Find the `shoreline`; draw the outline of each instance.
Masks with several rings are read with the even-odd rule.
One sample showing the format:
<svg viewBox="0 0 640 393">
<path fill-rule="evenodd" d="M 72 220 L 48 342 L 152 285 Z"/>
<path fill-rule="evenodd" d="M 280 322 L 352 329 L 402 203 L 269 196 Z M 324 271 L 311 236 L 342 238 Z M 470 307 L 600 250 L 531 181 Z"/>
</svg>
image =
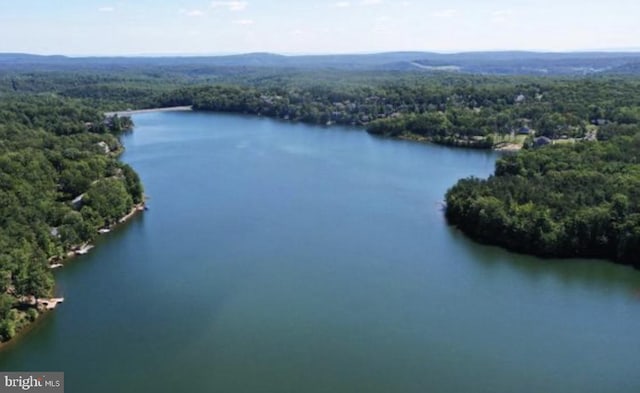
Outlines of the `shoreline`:
<svg viewBox="0 0 640 393">
<path fill-rule="evenodd" d="M 516 143 L 512 143 L 505 145 L 494 145 L 490 147 L 480 146 L 476 146 L 468 144 L 455 144 L 435 142 L 432 138 L 414 134 L 402 134 L 395 136 L 391 136 L 388 138 L 399 140 L 425 144 L 429 144 L 453 148 L 459 148 L 475 150 L 482 150 L 500 152 L 516 152 L 522 149 L 522 145 Z"/>
<path fill-rule="evenodd" d="M 88 242 L 86 242 L 79 246 L 73 246 L 62 255 L 51 256 L 48 260 L 50 264 L 49 268 L 55 269 L 64 267 L 64 262 L 81 255 L 86 255 L 95 246 Z M 108 233 L 116 227 L 126 222 L 136 215 L 139 212 L 144 212 L 146 209 L 146 200 L 133 206 L 129 212 L 112 224 L 107 227 L 98 230 L 99 235 L 103 235 Z M 107 228 L 107 232 L 103 230 Z"/>
<path fill-rule="evenodd" d="M 17 332 L 16 331 L 16 335 L 9 340 L 5 341 L 0 341 L 0 353 L 1 353 L 21 343 L 29 333 L 39 328 L 42 323 L 48 318 L 52 316 L 51 310 L 47 310 L 45 311 L 40 311 L 36 319 L 30 322 Z"/>
<path fill-rule="evenodd" d="M 512 143 L 500 146 L 494 146 L 492 150 L 499 152 L 517 152 L 523 149 L 523 146 L 519 144 L 513 143 Z"/>
<path fill-rule="evenodd" d="M 193 111 L 192 106 L 176 106 L 174 107 L 157 108 L 141 109 L 132 109 L 120 111 L 106 112 L 103 114 L 107 117 L 112 117 L 117 115 L 118 117 L 134 115 L 135 114 L 153 113 L 156 112 L 174 112 L 182 111 L 184 112 L 189 111 Z"/>
<path fill-rule="evenodd" d="M 4 341 L 0 341 L 0 352 L 20 341 L 25 336 L 42 320 L 56 309 L 58 304 L 64 302 L 64 298 L 55 298 L 50 298 L 38 299 L 49 303 L 41 307 L 36 306 L 38 313 L 37 318 L 23 326 L 11 339 Z M 68 262 L 78 256 L 85 255 L 95 246 L 85 241 L 81 247 L 74 247 L 66 252 L 61 256 L 54 256 L 48 259 L 50 269 L 54 264 L 59 265 L 54 268 L 62 268 Z M 115 223 L 109 226 L 110 230 L 120 225 L 125 223 L 135 216 L 140 212 L 144 212 L 146 209 L 145 201 L 134 205 L 130 211 Z M 55 300 L 54 304 L 50 303 Z"/>
<path fill-rule="evenodd" d="M 484 147 L 460 144 L 460 145 L 434 142 L 432 138 L 410 133 L 406 133 L 390 138 L 400 140 L 409 141 L 426 144 L 433 144 L 442 146 L 467 148 L 485 150 L 489 150 L 499 152 L 517 152 L 523 148 L 522 144 L 512 142 L 508 143 L 502 143 L 496 144 L 490 147 Z M 177 106 L 173 107 L 156 108 L 142 109 L 133 109 L 121 111 L 107 112 L 103 113 L 107 117 L 111 117 L 115 115 L 119 116 L 128 116 L 138 114 L 162 112 L 195 112 L 192 106 Z M 287 121 L 291 119 L 283 119 L 276 116 L 265 116 L 273 119 Z M 222 111 L 212 111 L 225 114 L 237 114 L 236 112 Z M 340 125 L 347 125 L 330 122 L 325 126 Z M 251 114 L 249 115 L 261 117 L 261 114 Z M 310 123 L 302 122 L 313 125 L 321 125 L 312 122 Z M 366 125 L 361 125 L 364 126 L 366 132 Z"/>
</svg>

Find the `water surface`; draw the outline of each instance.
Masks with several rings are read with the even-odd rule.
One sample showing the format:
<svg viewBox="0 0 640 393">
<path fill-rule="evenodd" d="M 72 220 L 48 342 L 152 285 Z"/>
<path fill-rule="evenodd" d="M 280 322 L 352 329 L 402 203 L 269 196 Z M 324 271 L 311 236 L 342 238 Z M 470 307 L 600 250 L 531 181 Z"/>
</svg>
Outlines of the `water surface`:
<svg viewBox="0 0 640 393">
<path fill-rule="evenodd" d="M 640 275 L 631 269 L 597 261 L 542 260 L 476 244 L 446 225 L 439 204 L 445 192 L 459 177 L 490 175 L 496 154 L 374 138 L 358 130 L 336 127 L 326 128 L 232 115 L 184 113 L 149 113 L 135 116 L 136 131 L 123 139 L 128 150 L 122 158 L 139 172 L 150 197 L 150 211 L 100 239 L 95 250 L 56 273 L 64 304 L 29 333 L 0 353 L 1 370 L 65 370 L 67 392 L 488 392 L 637 393 L 640 389 L 640 297 Z"/>
</svg>

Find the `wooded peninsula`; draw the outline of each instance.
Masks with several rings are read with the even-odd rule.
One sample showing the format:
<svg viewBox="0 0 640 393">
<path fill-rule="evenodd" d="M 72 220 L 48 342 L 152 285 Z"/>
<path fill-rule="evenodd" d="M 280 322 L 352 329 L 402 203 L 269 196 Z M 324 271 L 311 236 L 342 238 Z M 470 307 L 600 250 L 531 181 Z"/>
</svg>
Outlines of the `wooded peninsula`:
<svg viewBox="0 0 640 393">
<path fill-rule="evenodd" d="M 129 117 L 105 116 L 108 111 L 191 105 L 194 110 L 249 114 L 323 125 L 340 124 L 361 127 L 373 135 L 418 140 L 459 147 L 511 150 L 496 162 L 495 174 L 488 179 L 461 179 L 446 195 L 446 218 L 475 240 L 541 256 L 605 258 L 640 268 L 640 79 L 635 72 L 580 75 L 521 75 L 478 74 L 444 71 L 368 69 L 278 67 L 143 62 L 113 67 L 79 62 L 63 67 L 53 61 L 22 64 L 0 63 L 0 341 L 6 341 L 39 315 L 38 299 L 52 296 L 55 285 L 50 264 L 95 239 L 101 229 L 108 228 L 144 201 L 142 182 L 134 170 L 117 159 L 123 148 L 117 135 L 133 127 Z"/>
</svg>

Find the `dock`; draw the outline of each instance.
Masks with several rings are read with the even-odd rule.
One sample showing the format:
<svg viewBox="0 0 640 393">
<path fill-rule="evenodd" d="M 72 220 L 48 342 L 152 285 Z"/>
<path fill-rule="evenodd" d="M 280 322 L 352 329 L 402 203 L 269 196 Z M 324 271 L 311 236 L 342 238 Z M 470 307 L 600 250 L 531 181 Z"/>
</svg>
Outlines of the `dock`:
<svg viewBox="0 0 640 393">
<path fill-rule="evenodd" d="M 48 299 L 38 299 L 38 305 L 43 307 L 48 310 L 52 310 L 55 309 L 58 304 L 64 302 L 64 298 L 52 298 Z"/>
<path fill-rule="evenodd" d="M 88 253 L 94 246 L 90 244 L 86 244 L 76 251 L 77 256 L 78 255 L 84 255 Z"/>
</svg>

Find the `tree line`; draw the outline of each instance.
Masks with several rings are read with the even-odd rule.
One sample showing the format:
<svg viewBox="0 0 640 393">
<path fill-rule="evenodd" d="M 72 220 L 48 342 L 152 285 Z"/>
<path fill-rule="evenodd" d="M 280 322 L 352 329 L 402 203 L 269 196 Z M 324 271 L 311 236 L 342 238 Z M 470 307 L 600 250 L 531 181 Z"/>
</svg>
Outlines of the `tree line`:
<svg viewBox="0 0 640 393">
<path fill-rule="evenodd" d="M 38 313 L 23 301 L 28 296 L 50 296 L 54 283 L 47 260 L 96 237 L 97 229 L 114 222 L 142 199 L 142 186 L 134 170 L 116 159 L 122 148 L 117 133 L 132 126 L 129 118 L 105 118 L 102 111 L 190 105 L 196 110 L 244 113 L 318 124 L 358 125 L 375 135 L 431 140 L 436 143 L 489 149 L 522 136 L 526 147 L 532 146 L 532 135 L 577 142 L 527 150 L 498 160 L 495 175 L 485 180 L 464 178 L 447 193 L 447 218 L 473 238 L 524 252 L 548 256 L 588 256 L 609 258 L 637 266 L 640 247 L 640 169 L 636 161 L 640 145 L 640 79 L 632 77 L 510 77 L 432 73 L 325 70 L 293 70 L 246 69 L 207 71 L 152 68 L 135 70 L 110 70 L 101 71 L 56 71 L 42 72 L 13 70 L 0 73 L 0 340 L 6 340 Z"/>
<path fill-rule="evenodd" d="M 494 175 L 487 179 L 470 178 L 461 180 L 446 193 L 446 216 L 450 222 L 475 239 L 521 252 L 543 256 L 607 258 L 640 268 L 640 163 L 637 158 L 640 151 L 640 133 L 632 136 L 617 136 L 605 142 L 585 142 L 573 145 L 555 145 L 540 149 L 525 150 L 519 154 L 505 156 L 497 161 Z"/>
<path fill-rule="evenodd" d="M 442 73 L 321 71 L 291 70 L 287 72 L 263 69 L 208 74 L 189 71 L 108 72 L 100 73 L 79 72 L 15 73 L 0 78 L 0 91 L 24 93 L 52 92 L 65 97 L 81 99 L 95 107 L 105 109 L 142 108 L 193 105 L 194 109 L 252 114 L 317 124 L 339 124 L 363 126 L 372 134 L 396 137 L 422 138 L 438 143 L 487 148 L 510 142 L 523 143 L 519 135 L 575 140 L 584 138 L 597 129 L 603 129 L 605 134 L 613 128 L 637 129 L 640 119 L 640 79 L 633 77 L 597 76 L 587 77 L 556 77 L 488 76 Z"/>
<path fill-rule="evenodd" d="M 32 299 L 51 296 L 54 286 L 49 260 L 94 239 L 99 228 L 115 222 L 130 210 L 134 204 L 142 201 L 142 188 L 138 176 L 129 166 L 118 161 L 117 156 L 122 148 L 116 134 L 124 127 L 130 127 L 129 119 L 105 119 L 101 113 L 77 100 L 46 95 L 12 96 L 0 97 L 0 342 L 9 339 L 23 326 L 37 317 L 38 309 L 32 303 Z M 80 202 L 71 203 L 80 197 Z"/>
</svg>

